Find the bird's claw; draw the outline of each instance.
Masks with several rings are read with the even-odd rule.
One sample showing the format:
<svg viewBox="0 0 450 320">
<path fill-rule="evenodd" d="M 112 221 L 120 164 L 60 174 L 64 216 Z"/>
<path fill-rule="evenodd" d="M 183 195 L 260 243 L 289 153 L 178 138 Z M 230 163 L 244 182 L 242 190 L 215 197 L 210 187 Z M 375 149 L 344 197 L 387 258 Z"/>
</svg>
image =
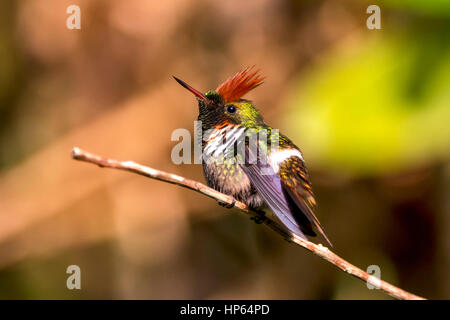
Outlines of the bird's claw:
<svg viewBox="0 0 450 320">
<path fill-rule="evenodd" d="M 236 201 L 234 198 L 231 204 L 230 203 L 226 203 L 224 202 L 218 201 L 218 204 L 223 207 L 230 209 L 234 207 L 236 202 Z"/>
<path fill-rule="evenodd" d="M 254 216 L 249 219 L 253 220 L 256 224 L 260 224 L 263 223 L 266 219 L 265 212 L 263 211 L 258 211 L 257 214 L 257 216 Z"/>
</svg>

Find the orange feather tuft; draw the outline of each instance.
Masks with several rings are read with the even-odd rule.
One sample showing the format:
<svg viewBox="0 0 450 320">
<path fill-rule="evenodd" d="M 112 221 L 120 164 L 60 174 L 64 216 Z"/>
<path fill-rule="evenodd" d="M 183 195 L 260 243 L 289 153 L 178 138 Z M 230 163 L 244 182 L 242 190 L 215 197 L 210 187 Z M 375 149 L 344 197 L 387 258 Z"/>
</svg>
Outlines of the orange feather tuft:
<svg viewBox="0 0 450 320">
<path fill-rule="evenodd" d="M 265 78 L 258 74 L 260 69 L 250 72 L 254 66 L 248 67 L 229 78 L 227 80 L 217 87 L 216 91 L 224 98 L 225 102 L 237 101 L 248 92 L 253 89 L 262 84 Z"/>
</svg>

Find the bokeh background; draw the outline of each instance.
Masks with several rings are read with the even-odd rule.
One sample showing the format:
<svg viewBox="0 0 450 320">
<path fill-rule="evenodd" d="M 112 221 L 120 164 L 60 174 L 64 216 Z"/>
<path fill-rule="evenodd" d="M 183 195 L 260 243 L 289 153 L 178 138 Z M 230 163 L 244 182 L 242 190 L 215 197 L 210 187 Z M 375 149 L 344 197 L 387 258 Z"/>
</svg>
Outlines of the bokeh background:
<svg viewBox="0 0 450 320">
<path fill-rule="evenodd" d="M 422 296 L 438 299 L 450 298 L 450 164 L 450 2 L 435 0 L 352 1 L 348 0 L 302 1 L 295 0 L 205 1 L 182 0 L 162 1 L 132 0 L 126 1 L 2 0 L 0 10 L 0 298 L 54 299 L 164 299 L 168 298 L 217 299 L 390 299 L 390 297 L 341 272 L 309 252 L 283 241 L 279 235 L 236 212 L 219 207 L 215 201 L 185 189 L 127 173 L 109 170 L 70 160 L 73 145 L 116 159 L 131 160 L 203 181 L 201 165 L 174 165 L 170 160 L 172 130 L 185 127 L 192 132 L 197 113 L 196 101 L 170 77 L 175 75 L 205 92 L 246 66 L 257 65 L 268 78 L 263 85 L 247 95 L 262 112 L 267 122 L 292 138 L 304 151 L 319 205 L 317 214 L 339 254 L 364 269 L 373 264 L 381 267 L 381 278 Z M 81 291 L 66 289 L 66 267 L 73 264 L 81 266 Z M 366 7 L 375 3 L 381 7 L 381 30 L 366 29 Z M 66 29 L 67 7 L 73 3 L 81 7 L 81 30 Z"/>
</svg>

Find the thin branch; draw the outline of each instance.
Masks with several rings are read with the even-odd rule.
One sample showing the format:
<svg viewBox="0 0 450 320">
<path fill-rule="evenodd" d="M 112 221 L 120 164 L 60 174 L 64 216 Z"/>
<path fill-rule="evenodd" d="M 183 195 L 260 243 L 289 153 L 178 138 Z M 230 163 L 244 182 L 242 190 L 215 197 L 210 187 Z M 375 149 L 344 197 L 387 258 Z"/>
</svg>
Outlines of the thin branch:
<svg viewBox="0 0 450 320">
<path fill-rule="evenodd" d="M 181 176 L 144 166 L 132 161 L 121 161 L 105 158 L 88 152 L 76 147 L 72 151 L 72 157 L 73 159 L 95 164 L 101 167 L 118 169 L 128 171 L 154 179 L 173 184 L 193 190 L 227 205 L 231 207 L 235 207 L 249 216 L 253 219 L 261 221 L 275 231 L 284 237 L 288 241 L 296 244 L 314 253 L 348 274 L 368 283 L 394 297 L 398 299 L 411 300 L 423 300 L 423 298 L 408 292 L 369 274 L 340 257 L 321 244 L 315 244 L 290 233 L 278 223 L 263 216 L 260 212 L 252 210 L 243 203 L 229 196 L 215 190 L 199 182 L 185 178 Z"/>
</svg>

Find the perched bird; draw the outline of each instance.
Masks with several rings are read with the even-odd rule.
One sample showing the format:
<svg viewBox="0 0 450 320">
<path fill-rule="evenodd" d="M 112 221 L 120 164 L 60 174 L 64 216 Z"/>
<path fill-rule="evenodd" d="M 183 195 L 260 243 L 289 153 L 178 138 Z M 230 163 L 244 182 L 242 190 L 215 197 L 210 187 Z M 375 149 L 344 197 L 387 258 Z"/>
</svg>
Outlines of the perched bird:
<svg viewBox="0 0 450 320">
<path fill-rule="evenodd" d="M 316 205 L 308 174 L 302 154 L 298 147 L 288 138 L 266 124 L 261 115 L 251 101 L 242 98 L 245 94 L 263 83 L 264 78 L 259 74 L 259 70 L 253 71 L 251 67 L 243 70 L 226 80 L 214 90 L 203 93 L 197 90 L 178 78 L 174 77 L 178 83 L 195 95 L 198 101 L 199 109 L 198 119 L 201 123 L 201 128 L 204 135 L 202 141 L 204 174 L 208 185 L 218 191 L 230 195 L 254 209 L 259 210 L 266 205 L 272 210 L 275 216 L 287 230 L 307 240 L 305 235 L 316 236 L 316 230 L 331 244 L 326 235 L 323 228 L 314 213 L 314 209 Z M 247 132 L 260 133 L 264 131 L 269 138 L 264 141 L 258 141 L 256 150 L 249 146 L 249 139 L 241 139 Z M 243 144 L 244 154 L 235 153 L 239 143 Z M 250 161 L 251 156 L 256 161 Z"/>
</svg>

